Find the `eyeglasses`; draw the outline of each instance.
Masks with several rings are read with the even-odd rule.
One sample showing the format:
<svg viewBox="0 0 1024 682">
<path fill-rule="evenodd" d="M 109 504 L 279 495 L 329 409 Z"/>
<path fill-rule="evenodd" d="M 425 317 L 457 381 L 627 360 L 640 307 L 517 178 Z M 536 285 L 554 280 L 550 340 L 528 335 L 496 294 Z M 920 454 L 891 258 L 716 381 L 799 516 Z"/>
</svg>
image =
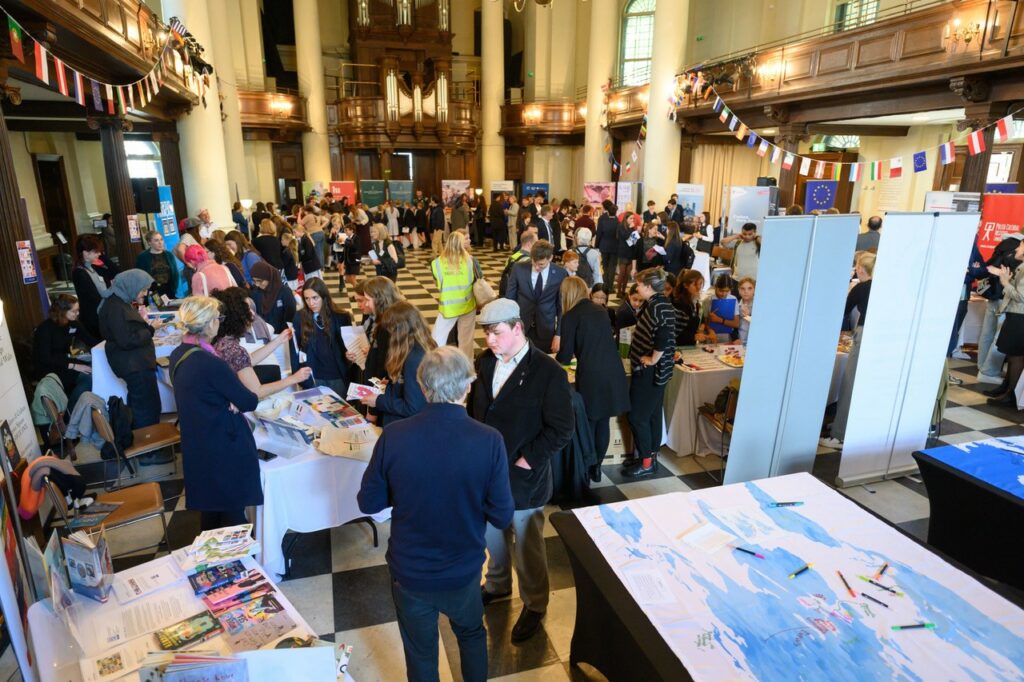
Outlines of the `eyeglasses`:
<svg viewBox="0 0 1024 682">
<path fill-rule="evenodd" d="M 222 314 L 217 316 L 219 317 L 217 318 L 219 322 L 223 322 L 226 318 L 226 316 Z"/>
</svg>

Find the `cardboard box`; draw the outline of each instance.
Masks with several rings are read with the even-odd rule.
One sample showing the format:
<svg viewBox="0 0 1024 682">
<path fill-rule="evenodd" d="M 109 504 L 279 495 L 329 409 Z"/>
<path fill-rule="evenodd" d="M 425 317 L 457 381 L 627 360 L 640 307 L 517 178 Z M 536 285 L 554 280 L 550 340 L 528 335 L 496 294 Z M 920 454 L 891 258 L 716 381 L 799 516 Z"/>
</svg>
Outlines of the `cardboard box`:
<svg viewBox="0 0 1024 682">
<path fill-rule="evenodd" d="M 604 465 L 615 464 L 620 464 L 627 453 L 631 453 L 633 449 L 632 436 L 627 417 L 624 415 L 610 418 L 610 440 L 607 455 L 604 461 Z"/>
</svg>

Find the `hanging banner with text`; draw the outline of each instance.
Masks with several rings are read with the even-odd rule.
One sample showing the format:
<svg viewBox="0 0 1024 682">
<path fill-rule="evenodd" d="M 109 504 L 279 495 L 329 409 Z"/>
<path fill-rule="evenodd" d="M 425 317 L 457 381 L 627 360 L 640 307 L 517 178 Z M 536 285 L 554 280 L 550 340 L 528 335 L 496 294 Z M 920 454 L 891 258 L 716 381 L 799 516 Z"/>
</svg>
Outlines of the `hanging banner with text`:
<svg viewBox="0 0 1024 682">
<path fill-rule="evenodd" d="M 523 188 L 523 196 L 536 196 L 541 193 L 544 197 L 548 197 L 550 192 L 550 185 L 547 183 L 524 183 Z"/>
<path fill-rule="evenodd" d="M 981 218 L 977 240 L 979 249 L 984 259 L 989 259 L 996 245 L 1002 240 L 1003 236 L 1021 231 L 1024 226 L 1024 194 L 985 194 L 983 198 Z"/>
<path fill-rule="evenodd" d="M 397 202 L 412 202 L 413 196 L 413 182 L 410 180 L 388 180 L 388 195 L 390 200 L 394 205 Z"/>
<path fill-rule="evenodd" d="M 386 188 L 384 180 L 360 180 L 360 201 L 369 208 L 374 208 L 384 203 L 386 196 Z"/>
<path fill-rule="evenodd" d="M 321 181 L 312 181 L 304 180 L 302 183 L 302 188 L 303 200 L 308 200 L 312 195 L 318 201 L 322 198 L 327 190 L 327 184 Z"/>
<path fill-rule="evenodd" d="M 354 181 L 331 181 L 329 187 L 335 201 L 341 201 L 342 197 L 347 197 L 350 204 L 356 202 L 356 185 Z"/>
</svg>

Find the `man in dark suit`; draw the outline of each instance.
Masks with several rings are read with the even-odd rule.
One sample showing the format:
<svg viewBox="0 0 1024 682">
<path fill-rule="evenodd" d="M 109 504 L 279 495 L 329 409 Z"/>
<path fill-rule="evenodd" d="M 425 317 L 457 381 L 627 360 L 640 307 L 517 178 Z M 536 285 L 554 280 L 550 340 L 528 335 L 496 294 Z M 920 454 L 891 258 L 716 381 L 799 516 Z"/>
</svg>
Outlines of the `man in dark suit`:
<svg viewBox="0 0 1024 682">
<path fill-rule="evenodd" d="M 505 298 L 516 301 L 520 309 L 525 331 L 530 340 L 544 353 L 557 352 L 559 348 L 559 329 L 561 317 L 560 285 L 568 275 L 563 267 L 552 263 L 554 249 L 551 243 L 545 240 L 538 240 L 530 250 L 530 262 L 518 263 L 513 267 L 508 283 Z"/>
<path fill-rule="evenodd" d="M 532 227 L 537 231 L 538 239 L 550 242 L 553 246 L 556 253 L 561 251 L 561 236 L 560 225 L 554 217 L 553 211 L 550 205 L 544 205 L 541 209 L 539 215 L 532 221 Z"/>
<path fill-rule="evenodd" d="M 668 220 L 674 221 L 681 225 L 684 220 L 684 215 L 683 208 L 677 202 L 677 195 L 673 194 L 665 208 L 665 212 L 668 216 Z"/>
<path fill-rule="evenodd" d="M 499 431 L 504 439 L 508 460 L 510 482 L 515 509 L 511 528 L 502 532 L 489 523 L 485 532 L 489 557 L 482 597 L 485 604 L 511 594 L 511 567 L 515 568 L 523 609 L 511 633 L 513 643 L 526 641 L 538 630 L 548 604 L 549 586 L 544 535 L 544 506 L 552 494 L 551 458 L 569 443 L 575 428 L 575 418 L 566 373 L 554 360 L 528 341 L 516 302 L 500 298 L 484 306 L 478 319 L 485 332 L 488 349 L 477 359 L 477 377 L 471 393 L 471 415 Z"/>
</svg>

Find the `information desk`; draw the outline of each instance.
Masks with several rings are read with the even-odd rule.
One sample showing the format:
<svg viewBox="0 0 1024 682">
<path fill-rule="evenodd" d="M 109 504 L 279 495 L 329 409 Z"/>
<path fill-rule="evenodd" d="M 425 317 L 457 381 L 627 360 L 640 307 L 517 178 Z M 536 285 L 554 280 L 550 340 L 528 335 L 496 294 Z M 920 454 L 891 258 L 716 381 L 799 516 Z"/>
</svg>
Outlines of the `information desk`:
<svg viewBox="0 0 1024 682">
<path fill-rule="evenodd" d="M 612 680 L 633 680 L 906 679 L 1020 679 L 1024 674 L 1024 611 L 807 473 L 684 493 L 674 493 L 552 514 L 551 522 L 567 547 L 577 590 L 576 626 L 571 645 L 571 663 L 588 662 Z M 773 507 L 776 502 L 802 502 L 799 506 Z M 880 588 L 860 578 L 875 579 Z"/>
<path fill-rule="evenodd" d="M 127 391 L 125 382 L 116 376 L 110 366 L 106 353 L 106 342 L 104 341 L 91 348 L 92 368 L 92 387 L 91 391 L 97 395 L 106 403 L 110 397 L 116 395 L 127 401 Z M 155 370 L 157 377 L 157 382 L 161 403 L 161 413 L 176 413 L 176 403 L 166 370 L 159 366 Z M 157 345 L 156 350 L 157 359 L 167 357 L 172 353 L 176 346 L 166 345 Z"/>
<path fill-rule="evenodd" d="M 913 454 L 927 489 L 931 512 L 928 535 L 928 543 L 979 573 L 1024 590 L 1024 448 L 1024 437 L 985 440 L 926 449 Z"/>
<path fill-rule="evenodd" d="M 104 654 L 117 646 L 103 641 L 105 637 L 114 637 L 119 629 L 126 642 L 151 635 L 158 629 L 172 625 L 205 609 L 201 599 L 195 596 L 183 572 L 180 581 L 125 604 L 119 604 L 113 593 L 106 604 L 83 597 L 76 597 L 80 611 L 76 619 L 80 633 L 89 643 L 84 647 L 77 641 L 68 628 L 54 613 L 49 599 L 37 602 L 28 609 L 28 620 L 37 671 L 41 682 L 79 682 L 83 680 L 79 663 L 81 658 Z M 281 591 L 277 590 L 275 595 L 297 626 L 287 636 L 308 637 L 316 634 Z M 165 556 L 117 574 L 157 572 L 177 569 L 176 562 L 171 556 Z M 226 655 L 232 654 L 224 641 L 223 634 L 193 647 L 202 650 L 217 650 Z M 128 682 L 137 682 L 140 676 L 135 672 L 116 679 Z M 258 567 L 253 559 L 247 558 L 242 561 L 250 568 Z M 154 640 L 152 650 L 159 651 Z"/>
<path fill-rule="evenodd" d="M 732 379 L 741 377 L 742 369 L 727 366 L 715 358 L 723 346 L 709 346 L 714 352 L 708 352 L 698 348 L 683 349 L 681 361 L 676 364 L 665 394 L 665 407 L 667 430 L 667 445 L 679 455 L 718 453 L 721 449 L 716 437 L 711 437 L 702 429 L 697 410 L 706 403 L 713 403 L 717 395 Z M 828 398 L 829 403 L 837 401 L 848 357 L 847 353 L 837 353 Z"/>
</svg>

